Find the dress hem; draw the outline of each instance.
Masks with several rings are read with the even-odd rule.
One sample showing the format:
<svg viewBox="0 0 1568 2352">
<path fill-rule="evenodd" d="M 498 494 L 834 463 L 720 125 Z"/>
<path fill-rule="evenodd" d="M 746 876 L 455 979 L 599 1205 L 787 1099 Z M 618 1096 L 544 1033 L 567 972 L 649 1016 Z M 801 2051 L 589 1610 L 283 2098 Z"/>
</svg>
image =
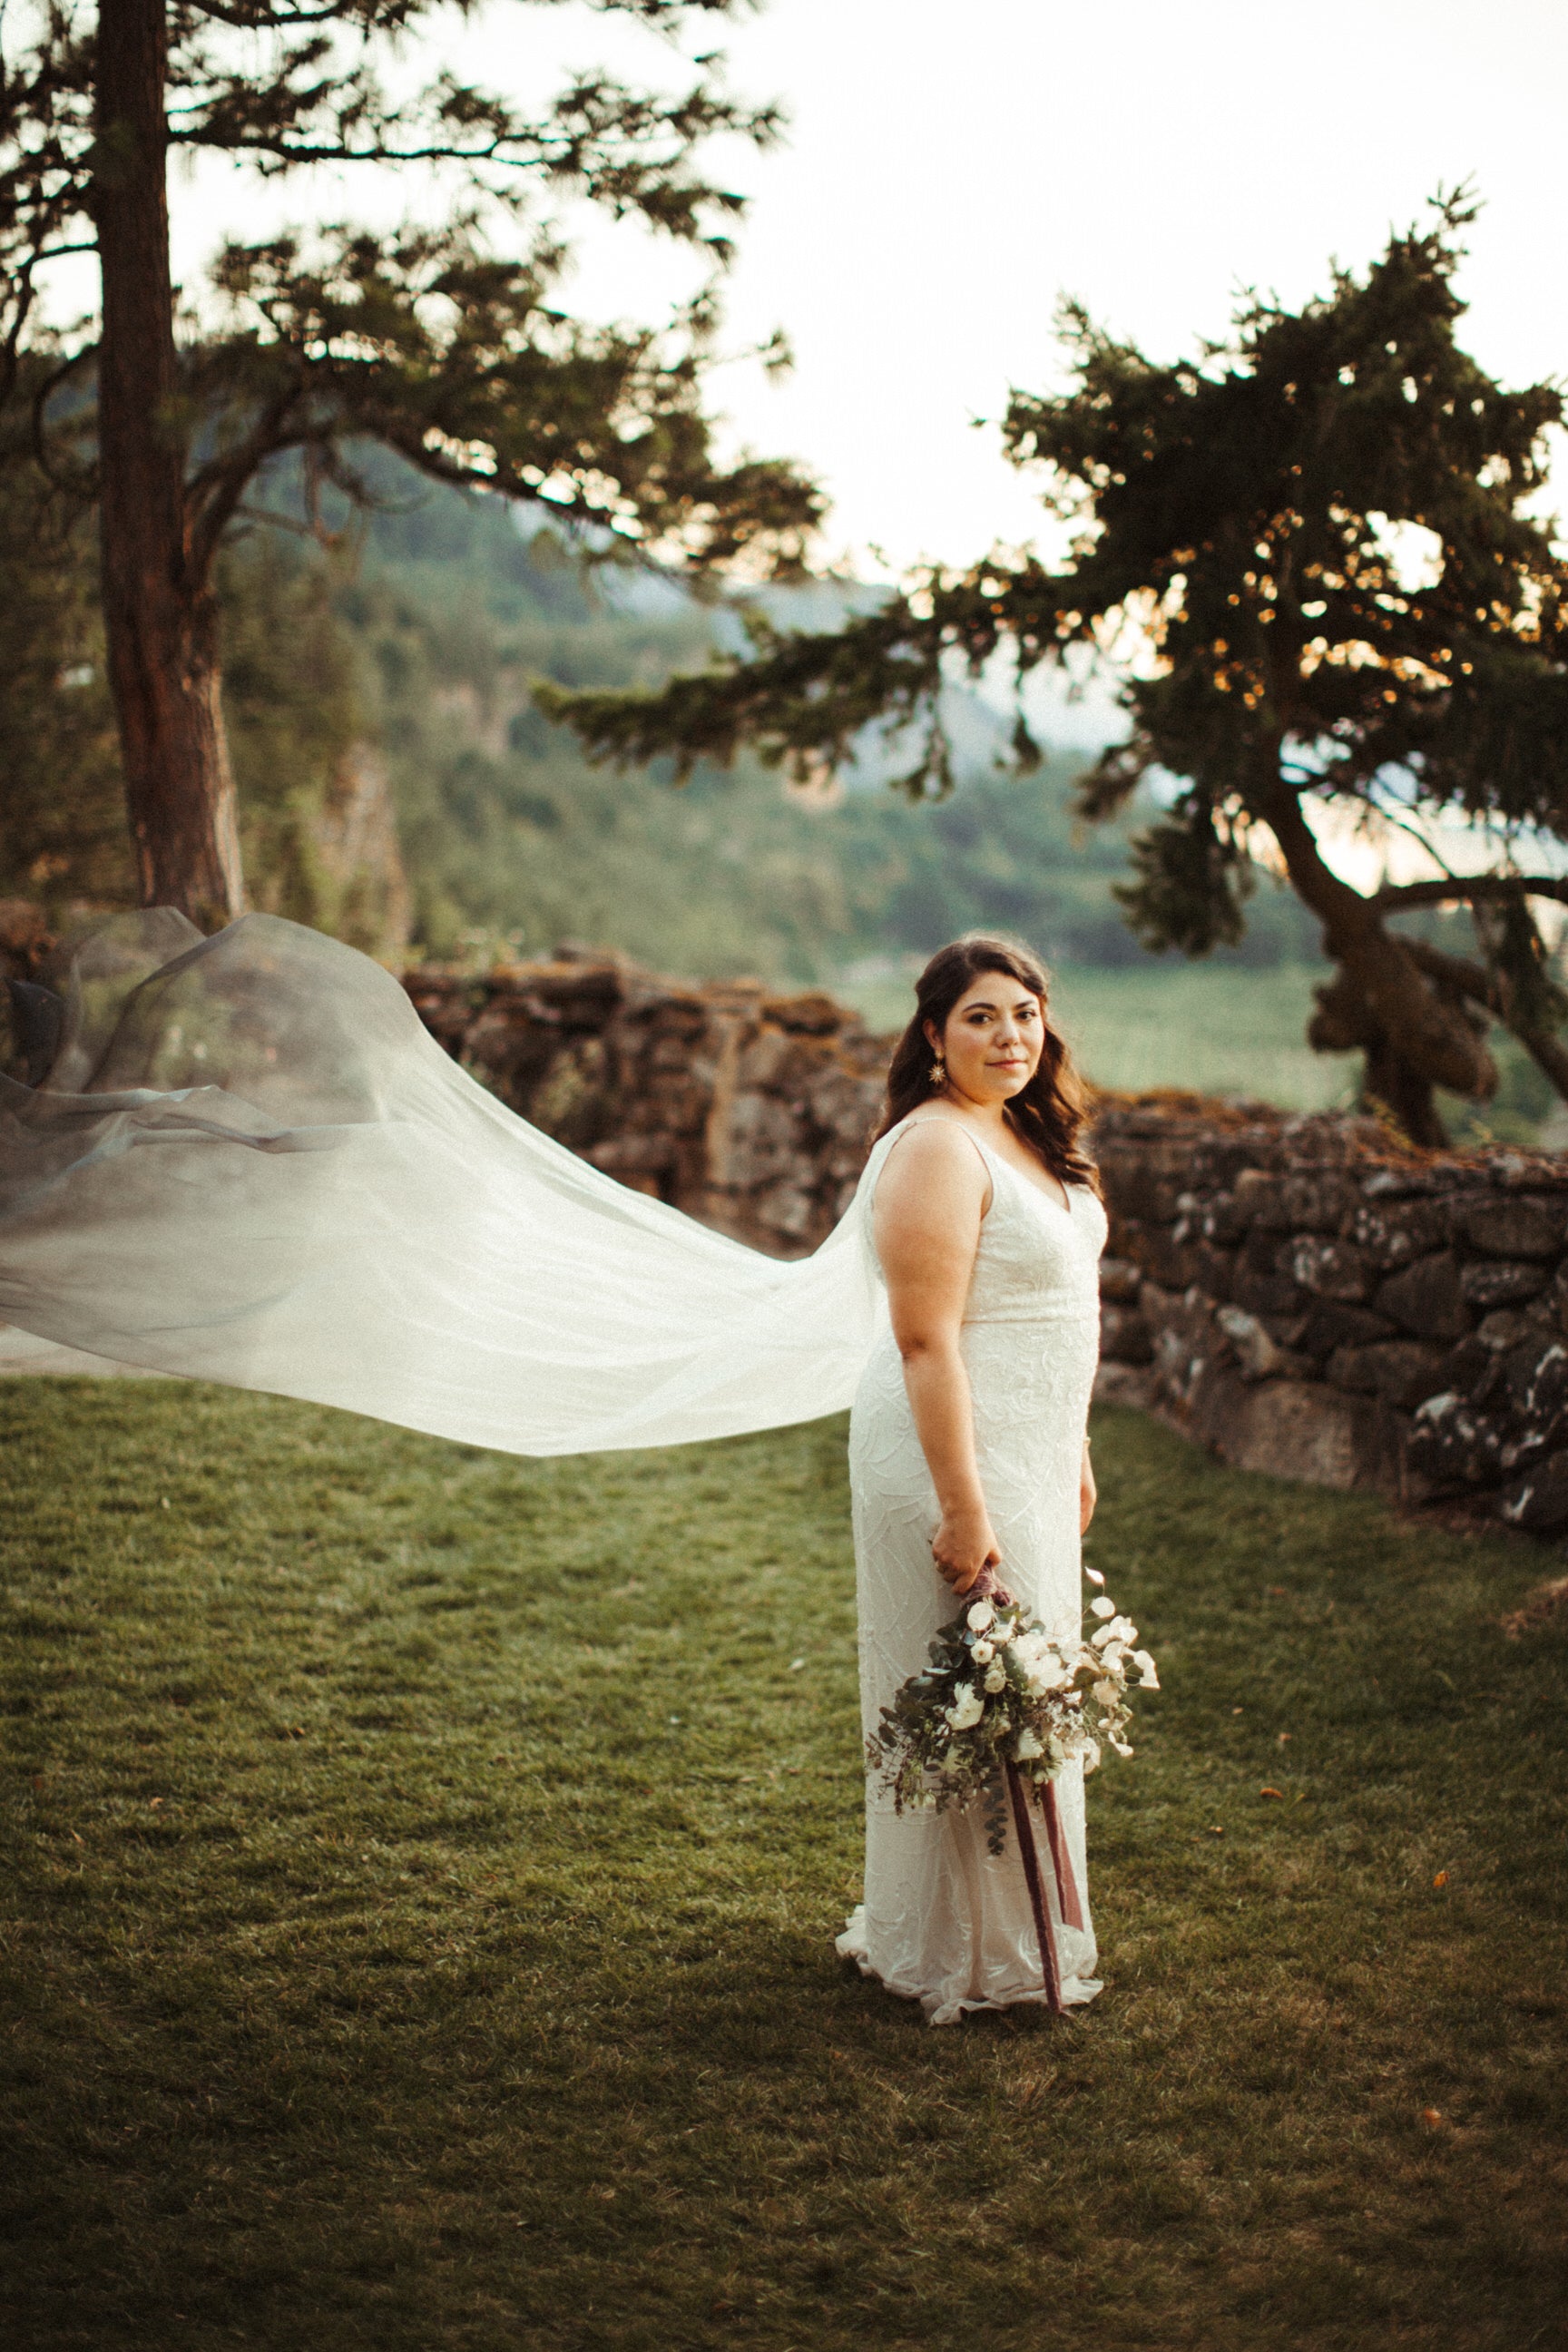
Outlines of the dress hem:
<svg viewBox="0 0 1568 2352">
<path fill-rule="evenodd" d="M 1000 2011 L 1018 2006 L 1044 2006 L 1047 1997 L 1044 1986 L 1026 1987 L 996 1996 L 977 1994 L 952 1997 L 885 1975 L 874 1965 L 853 1917 L 844 1932 L 836 1938 L 835 1948 L 841 1958 L 854 1961 L 863 1976 L 876 1981 L 896 1998 L 919 2002 L 931 2026 L 962 2023 L 966 2014 L 982 2011 Z M 1068 2008 L 1084 2007 L 1103 1990 L 1102 1980 L 1072 1974 L 1062 1981 L 1062 2000 Z"/>
</svg>

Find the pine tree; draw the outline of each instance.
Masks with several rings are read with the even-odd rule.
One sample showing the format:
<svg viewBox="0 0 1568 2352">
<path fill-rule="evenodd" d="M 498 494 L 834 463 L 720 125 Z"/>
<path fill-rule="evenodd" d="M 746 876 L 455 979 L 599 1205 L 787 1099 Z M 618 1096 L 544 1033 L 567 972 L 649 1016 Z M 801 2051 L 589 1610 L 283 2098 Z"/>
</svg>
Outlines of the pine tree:
<svg viewBox="0 0 1568 2352">
<path fill-rule="evenodd" d="M 923 730 L 910 790 L 942 791 L 949 779 L 939 691 L 954 659 L 975 670 L 1009 650 L 1021 675 L 1071 651 L 1135 637 L 1147 656 L 1122 688 L 1130 730 L 1078 788 L 1084 814 L 1107 817 L 1156 771 L 1175 787 L 1165 812 L 1138 837 L 1123 908 L 1146 945 L 1199 955 L 1241 936 L 1254 852 L 1271 842 L 1336 966 L 1309 1032 L 1318 1047 L 1364 1049 L 1367 1087 L 1422 1143 L 1443 1141 L 1434 1088 L 1486 1100 L 1497 1083 L 1484 1033 L 1493 1018 L 1514 1031 L 1565 1097 L 1568 1057 L 1556 1035 L 1568 1007 L 1553 982 L 1531 901 L 1568 896 L 1537 844 L 1568 836 L 1568 569 L 1535 507 L 1562 397 L 1552 384 L 1506 392 L 1459 347 L 1454 276 L 1474 206 L 1463 194 L 1438 200 L 1432 223 L 1395 237 L 1364 277 L 1336 270 L 1328 293 L 1293 311 L 1258 296 L 1243 301 L 1227 341 L 1169 365 L 1105 334 L 1074 304 L 1062 316 L 1071 381 L 1060 397 L 1012 396 L 1004 431 L 1013 461 L 1045 470 L 1047 506 L 1075 529 L 1066 563 L 998 553 L 963 572 L 940 570 L 833 633 L 782 635 L 755 621 L 752 656 L 647 695 L 551 696 L 597 757 L 729 760 L 744 740 L 804 774 L 843 761 L 868 724 Z M 1335 873 L 1313 826 L 1323 811 L 1373 812 L 1417 834 L 1458 818 L 1491 827 L 1497 859 L 1486 873 L 1360 892 Z M 1471 908 L 1478 953 L 1459 956 L 1394 927 L 1401 912 L 1447 904 Z M 1034 755 L 1020 720 L 1018 757 Z"/>
<path fill-rule="evenodd" d="M 5 62 L 0 86 L 0 398 L 11 450 L 25 437 L 57 487 L 98 505 L 102 614 L 139 887 L 144 902 L 174 904 L 209 925 L 243 906 L 239 835 L 221 707 L 216 568 L 224 541 L 266 511 L 267 476 L 283 452 L 302 465 L 314 519 L 332 492 L 361 496 L 353 445 L 379 441 L 433 478 L 550 501 L 616 542 L 696 567 L 795 563 L 818 511 L 812 487 L 786 464 L 716 459 L 700 394 L 714 308 L 705 297 L 667 327 L 588 327 L 562 311 L 558 289 L 568 255 L 540 199 L 574 194 L 723 258 L 739 199 L 700 170 L 697 150 L 715 131 L 770 141 L 778 117 L 727 98 L 709 57 L 684 95 L 659 99 L 599 74 L 579 77 L 539 115 L 447 72 L 406 99 L 388 95 L 377 65 L 438 15 L 433 0 L 42 0 L 33 45 Z M 448 217 L 386 233 L 334 222 L 224 246 L 193 331 L 183 332 L 169 256 L 168 165 L 178 151 L 216 152 L 270 181 L 321 166 L 413 166 L 456 184 Z M 103 289 L 100 313 L 78 334 L 50 335 L 39 321 L 52 263 L 96 250 Z M 744 0 L 587 0 L 666 31 Z"/>
</svg>

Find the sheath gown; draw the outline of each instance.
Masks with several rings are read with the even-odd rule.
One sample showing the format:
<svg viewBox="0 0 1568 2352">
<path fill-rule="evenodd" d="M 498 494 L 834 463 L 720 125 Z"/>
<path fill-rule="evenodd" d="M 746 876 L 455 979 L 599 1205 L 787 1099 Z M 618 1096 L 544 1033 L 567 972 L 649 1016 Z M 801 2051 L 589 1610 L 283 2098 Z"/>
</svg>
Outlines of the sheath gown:
<svg viewBox="0 0 1568 2352">
<path fill-rule="evenodd" d="M 1001 1580 L 1053 1635 L 1078 1635 L 1081 1621 L 1079 1464 L 1099 1345 L 1098 1264 L 1108 1231 L 1102 1205 L 1088 1187 L 1068 1187 L 1066 1209 L 965 1129 L 986 1162 L 991 1183 L 960 1339 L 972 1391 L 979 1473 L 1001 1553 Z M 837 1948 L 893 1992 L 920 2001 L 932 2025 L 957 2022 L 967 2011 L 1044 2000 L 1042 1969 L 1027 1888 L 1011 1822 L 1004 1853 L 991 1856 L 980 1811 L 896 1811 L 875 1770 L 867 1780 L 865 1900 L 851 1916 Z M 925 1664 L 931 1640 L 961 1605 L 934 1568 L 931 1549 L 941 1512 L 915 1426 L 890 1324 L 884 1318 L 853 1403 L 850 1443 L 863 1731 L 869 1737 L 899 1686 Z M 1080 1933 L 1061 1924 L 1037 1813 L 1042 1874 L 1056 1926 L 1065 2000 L 1082 2005 L 1100 1990 L 1088 1899 L 1082 1765 L 1070 1763 L 1055 1784 L 1087 1927 Z M 871 1247 L 869 1205 L 883 1166 L 910 1124 L 906 1120 L 877 1146 L 861 1188 L 867 1247 Z"/>
</svg>

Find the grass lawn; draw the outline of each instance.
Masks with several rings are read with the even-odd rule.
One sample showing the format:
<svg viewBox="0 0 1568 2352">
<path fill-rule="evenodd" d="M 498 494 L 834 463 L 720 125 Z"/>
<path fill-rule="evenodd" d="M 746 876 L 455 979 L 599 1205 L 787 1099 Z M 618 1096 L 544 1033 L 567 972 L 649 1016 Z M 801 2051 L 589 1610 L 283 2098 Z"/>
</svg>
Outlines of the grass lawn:
<svg viewBox="0 0 1568 2352">
<path fill-rule="evenodd" d="M 859 1786 L 842 1428 L 837 1423 L 688 1452 L 536 1465 L 479 1454 L 304 1407 L 174 1384 L 4 1382 L 5 1813 L 5 2340 L 19 2351 L 516 2352 L 1053 2346 L 1230 2352 L 1414 2346 L 1502 2352 L 1564 2343 L 1563 1628 L 1509 1643 L 1496 1620 L 1555 1564 L 1519 1545 L 1395 1520 L 1379 1505 L 1227 1473 L 1135 1416 L 1101 1416 L 1096 1559 L 1162 1658 L 1166 1691 L 1142 1701 L 1140 1756 L 1092 1783 L 1091 1870 L 1108 1989 L 1079 2021 L 1023 2012 L 940 2032 L 838 1964 L 830 1941 L 857 1890 Z"/>
</svg>

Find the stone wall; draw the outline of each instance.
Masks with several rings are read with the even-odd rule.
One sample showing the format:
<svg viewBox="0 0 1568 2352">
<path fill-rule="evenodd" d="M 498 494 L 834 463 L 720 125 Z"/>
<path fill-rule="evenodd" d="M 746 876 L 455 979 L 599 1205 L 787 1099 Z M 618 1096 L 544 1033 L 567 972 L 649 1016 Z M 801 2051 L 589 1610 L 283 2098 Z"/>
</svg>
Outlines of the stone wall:
<svg viewBox="0 0 1568 2352">
<path fill-rule="evenodd" d="M 1510 1150 L 1451 1158 L 1409 1152 L 1377 1121 L 1342 1116 L 1291 1118 L 1268 1108 L 1169 1096 L 1100 1098 L 1092 1136 L 1112 1221 L 1104 1272 L 1101 1398 L 1152 1410 L 1236 1465 L 1338 1486 L 1370 1486 L 1412 1503 L 1455 1497 L 1528 1528 L 1568 1529 L 1568 1160 Z M 405 975 L 410 998 L 438 1041 L 512 1108 L 616 1177 L 772 1254 L 796 1256 L 816 1246 L 848 1204 L 879 1107 L 889 1045 L 829 997 L 742 982 L 699 985 L 663 981 L 615 956 L 566 950 L 478 978 L 422 969 Z M 0 977 L 37 972 L 50 944 L 35 908 L 0 907 Z"/>
<path fill-rule="evenodd" d="M 1338 1486 L 1372 1486 L 1411 1502 L 1462 1497 L 1518 1525 L 1550 1530 L 1568 1524 L 1568 1163 L 1511 1150 L 1449 1158 L 1406 1152 L 1376 1120 L 1342 1116 L 1289 1118 L 1261 1106 L 1234 1108 L 1173 1096 L 1101 1104 L 1094 1138 L 1113 1222 L 1102 1279 L 1105 1350 L 1099 1393 L 1156 1409 L 1225 1458 L 1245 1466 Z"/>
<path fill-rule="evenodd" d="M 1102 1399 L 1152 1410 L 1236 1465 L 1336 1486 L 1370 1486 L 1410 1503 L 1457 1496 L 1530 1528 L 1568 1528 L 1568 1160 L 1508 1151 L 1451 1159 L 1409 1152 L 1378 1121 L 1337 1115 L 1295 1118 L 1268 1108 L 1166 1096 L 1100 1098 L 1092 1134 L 1113 1224 L 1103 1276 Z M 785 994 L 752 982 L 696 986 L 660 981 L 618 958 L 566 951 L 475 980 L 416 971 L 405 982 L 433 1034 L 510 1105 L 608 1171 L 764 1250 L 793 1256 L 816 1246 L 848 1203 L 875 1122 L 889 1046 L 823 993 Z"/>
<path fill-rule="evenodd" d="M 813 1249 L 837 1221 L 855 1190 L 881 1097 L 887 1047 L 844 1008 L 821 992 L 786 993 L 754 982 L 685 985 L 658 979 L 621 958 L 561 950 L 553 960 L 500 969 L 480 980 L 416 970 L 404 982 L 417 1010 L 438 1040 L 510 1107 L 614 1176 L 773 1255 L 796 1255 Z"/>
</svg>

